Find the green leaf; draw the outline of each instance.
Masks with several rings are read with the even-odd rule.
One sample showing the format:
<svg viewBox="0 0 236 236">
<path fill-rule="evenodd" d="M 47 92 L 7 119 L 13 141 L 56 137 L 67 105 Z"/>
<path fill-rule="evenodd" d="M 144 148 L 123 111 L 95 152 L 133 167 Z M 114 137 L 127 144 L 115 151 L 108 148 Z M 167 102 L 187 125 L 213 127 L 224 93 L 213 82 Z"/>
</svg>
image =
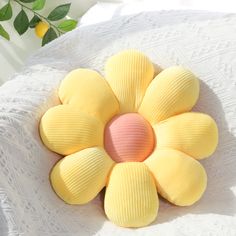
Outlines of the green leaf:
<svg viewBox="0 0 236 236">
<path fill-rule="evenodd" d="M 37 0 L 35 1 L 34 2 L 32 8 L 34 10 L 42 10 L 45 4 L 46 0 Z"/>
<path fill-rule="evenodd" d="M 8 4 L 7 4 L 0 9 L 0 21 L 5 21 L 11 19 L 12 15 L 12 8 L 9 2 Z"/>
<path fill-rule="evenodd" d="M 16 17 L 14 21 L 14 26 L 16 30 L 19 34 L 20 35 L 24 34 L 27 30 L 29 26 L 29 21 L 28 17 L 23 9 L 22 9 Z"/>
<path fill-rule="evenodd" d="M 44 36 L 42 42 L 42 46 L 44 46 L 46 44 L 50 42 L 58 37 L 54 29 L 53 28 L 49 28 L 49 29 Z"/>
<path fill-rule="evenodd" d="M 63 31 L 67 32 L 73 30 L 75 28 L 76 28 L 78 22 L 75 20 L 66 20 L 62 22 L 58 25 L 58 28 L 62 30 Z"/>
<path fill-rule="evenodd" d="M 71 3 L 67 4 L 61 5 L 57 7 L 52 11 L 51 12 L 47 18 L 51 21 L 56 21 L 62 19 L 66 16 L 70 9 Z"/>
<path fill-rule="evenodd" d="M 0 23 L 0 36 L 4 37 L 5 39 L 10 40 L 10 36 L 9 35 Z"/>
<path fill-rule="evenodd" d="M 30 28 L 35 28 L 35 26 L 42 20 L 36 15 L 30 20 L 29 25 Z"/>
<path fill-rule="evenodd" d="M 24 3 L 31 3 L 37 0 L 18 0 Z"/>
</svg>

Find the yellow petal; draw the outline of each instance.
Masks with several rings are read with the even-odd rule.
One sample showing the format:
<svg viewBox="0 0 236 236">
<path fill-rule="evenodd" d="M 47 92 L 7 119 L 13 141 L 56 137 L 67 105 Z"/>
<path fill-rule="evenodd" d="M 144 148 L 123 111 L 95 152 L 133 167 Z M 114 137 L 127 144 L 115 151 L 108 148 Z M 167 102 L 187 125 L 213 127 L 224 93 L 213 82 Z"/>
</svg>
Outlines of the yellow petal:
<svg viewBox="0 0 236 236">
<path fill-rule="evenodd" d="M 59 105 L 48 110 L 44 115 L 41 120 L 40 127 L 40 133 L 42 140 L 47 147 L 51 150 L 60 154 L 64 155 L 68 155 L 80 150 L 90 147 L 95 146 L 103 146 L 103 132 L 104 128 L 102 123 L 94 117 L 88 115 L 73 107 L 69 105 Z"/>
<path fill-rule="evenodd" d="M 140 162 L 128 162 L 117 164 L 113 169 L 111 173 L 108 185 L 106 190 L 105 197 L 105 201 L 104 205 L 106 214 L 109 219 L 116 224 L 120 226 L 127 227 L 140 227 L 145 226 L 151 223 L 156 218 L 159 204 L 155 184 L 153 179 L 144 163 Z"/>
<path fill-rule="evenodd" d="M 154 124 L 169 117 L 183 112 L 190 111 L 195 104 L 198 98 L 199 94 L 199 84 L 198 80 L 190 71 L 178 66 L 174 66 L 176 67 L 171 67 L 164 70 L 158 74 L 148 87 L 142 103 L 139 109 L 139 113 L 141 113 L 150 123 Z"/>
<path fill-rule="evenodd" d="M 95 71 L 87 69 L 77 69 L 70 72 L 62 82 L 59 91 L 59 96 L 63 104 L 72 104 L 76 106 L 87 113 L 97 116 L 101 120 L 105 123 L 112 117 L 119 112 L 119 105 L 117 100 L 106 80 L 98 73 Z"/>
<path fill-rule="evenodd" d="M 183 152 L 197 159 L 202 159 L 212 155 L 215 150 L 217 146 L 218 140 L 218 131 L 217 126 L 214 120 L 210 116 L 200 113 L 190 112 L 188 113 L 184 113 L 170 118 L 154 126 L 154 128 L 156 135 L 156 146 L 159 148 L 169 148 L 178 150 Z"/>
<path fill-rule="evenodd" d="M 150 82 L 153 78 L 154 74 L 154 69 L 153 65 L 147 57 L 141 53 L 137 51 L 133 50 L 128 50 L 119 53 L 110 58 L 107 62 L 105 69 L 106 78 L 114 92 L 120 103 L 120 107 L 121 113 L 130 112 L 136 112 L 143 98 L 145 92 Z"/>
<path fill-rule="evenodd" d="M 68 156 L 62 159 L 56 164 L 52 170 L 50 177 L 52 186 L 59 197 L 66 202 L 70 204 L 83 204 L 88 202 L 95 198 L 96 196 L 106 184 L 108 175 L 114 163 L 102 148 L 92 147 L 81 151 Z"/>
<path fill-rule="evenodd" d="M 160 195 L 172 203 L 176 205 L 182 206 L 186 206 L 191 205 L 200 199 L 206 188 L 207 182 L 207 176 L 204 169 L 200 163 L 194 159 L 185 154 L 175 150 L 159 150 L 157 149 L 145 162 L 149 168 L 156 180 L 157 188 Z"/>
</svg>

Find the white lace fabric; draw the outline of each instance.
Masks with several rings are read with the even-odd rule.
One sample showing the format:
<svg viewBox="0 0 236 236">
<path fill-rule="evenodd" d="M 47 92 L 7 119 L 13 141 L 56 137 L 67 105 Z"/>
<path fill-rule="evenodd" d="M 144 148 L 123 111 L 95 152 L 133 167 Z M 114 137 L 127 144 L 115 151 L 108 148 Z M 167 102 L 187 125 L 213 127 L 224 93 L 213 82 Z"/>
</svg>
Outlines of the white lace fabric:
<svg viewBox="0 0 236 236">
<path fill-rule="evenodd" d="M 121 235 L 161 235 L 176 236 L 183 235 L 236 236 L 236 230 L 236 55 L 236 15 L 230 14 L 187 11 L 165 11 L 157 12 L 153 11 L 124 16 L 116 17 L 111 21 L 81 27 L 65 35 L 38 51 L 31 59 L 27 67 L 19 74 L 0 88 L 0 235 L 49 236 Z M 59 157 L 43 146 L 38 133 L 38 124 L 43 113 L 50 107 L 58 104 L 57 89 L 60 82 L 68 71 L 80 67 L 95 69 L 103 73 L 104 64 L 107 58 L 117 52 L 129 48 L 134 48 L 140 50 L 151 58 L 153 62 L 164 68 L 174 65 L 182 65 L 188 68 L 200 78 L 201 82 L 200 98 L 194 110 L 209 114 L 216 120 L 219 128 L 219 145 L 213 156 L 201 162 L 206 169 L 208 176 L 208 187 L 202 199 L 191 207 L 177 207 L 161 200 L 158 217 L 154 223 L 144 228 L 136 229 L 129 229 L 117 227 L 106 219 L 103 209 L 101 195 L 88 204 L 80 206 L 71 206 L 66 204 L 58 198 L 51 188 L 49 178 L 50 170 Z"/>
</svg>

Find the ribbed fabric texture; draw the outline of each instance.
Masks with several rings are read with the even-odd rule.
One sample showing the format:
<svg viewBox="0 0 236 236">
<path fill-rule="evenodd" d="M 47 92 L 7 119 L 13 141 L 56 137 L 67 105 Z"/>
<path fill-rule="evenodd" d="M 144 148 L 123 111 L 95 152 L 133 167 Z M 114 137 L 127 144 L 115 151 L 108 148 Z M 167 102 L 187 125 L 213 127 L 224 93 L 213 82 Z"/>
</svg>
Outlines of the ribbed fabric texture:
<svg viewBox="0 0 236 236">
<path fill-rule="evenodd" d="M 117 162 L 138 161 L 142 161 L 148 157 L 151 153 L 153 149 L 154 143 L 154 137 L 152 129 L 150 125 L 143 117 L 136 113 L 127 113 L 127 114 L 116 116 L 106 125 L 105 130 L 105 137 L 104 142 L 105 148 L 109 155 Z"/>
<path fill-rule="evenodd" d="M 40 133 L 42 140 L 47 147 L 51 150 L 60 154 L 64 155 L 68 155 L 80 150 L 90 147 L 95 146 L 99 146 L 103 145 L 103 137 L 104 127 L 102 123 L 96 118 L 86 114 L 77 109 L 70 105 L 59 105 L 48 110 L 44 115 L 41 120 L 40 127 Z"/>
<path fill-rule="evenodd" d="M 176 67 L 171 67 L 164 70 L 156 76 L 149 86 L 147 90 L 141 105 L 139 109 L 139 113 L 143 115 L 150 123 L 154 124 L 171 116 L 184 112 L 191 110 L 195 104 L 198 98 L 199 94 L 199 84 L 198 80 L 190 71 L 178 66 L 174 66 Z"/>
<path fill-rule="evenodd" d="M 158 198 L 154 181 L 148 170 L 147 166 L 143 163 L 137 162 L 129 162 L 125 163 L 120 163 L 115 166 L 112 171 L 106 191 L 104 204 L 107 217 L 116 224 L 120 226 L 127 227 L 141 227 L 150 224 L 156 217 L 158 209 Z"/>
<path fill-rule="evenodd" d="M 68 156 L 64 158 L 56 164 L 51 173 L 51 184 L 58 196 L 66 202 L 72 204 L 83 204 L 88 202 L 94 198 L 101 190 L 106 184 L 108 175 L 114 163 L 102 148 L 93 147 L 95 148 L 89 148 Z"/>
<path fill-rule="evenodd" d="M 99 120 L 103 121 L 104 124 L 110 120 L 113 116 L 119 112 L 119 104 L 116 98 L 106 80 L 97 72 L 92 70 L 86 69 L 77 69 L 70 72 L 62 82 L 59 89 L 59 96 L 63 104 L 67 104 L 68 103 L 75 106 L 79 109 L 97 117 Z"/>
<path fill-rule="evenodd" d="M 50 178 L 52 186 L 59 197 L 69 204 L 84 204 L 91 200 L 106 186 L 105 202 L 104 206 L 107 217 L 117 225 L 125 227 L 140 227 L 148 225 L 156 218 L 159 205 L 157 191 L 171 203 L 182 206 L 190 205 L 199 200 L 206 188 L 207 178 L 204 168 L 194 158 L 201 159 L 211 155 L 217 146 L 218 138 L 217 126 L 212 118 L 205 114 L 188 112 L 195 104 L 199 95 L 199 81 L 190 71 L 178 66 L 168 68 L 159 73 L 153 80 L 154 72 L 153 65 L 146 56 L 136 50 L 128 50 L 115 55 L 108 60 L 105 68 L 106 80 L 96 72 L 88 69 L 78 69 L 73 71 L 63 80 L 59 89 L 59 96 L 63 104 L 50 109 L 42 117 L 40 125 L 40 134 L 44 143 L 50 150 L 67 156 L 59 161 L 52 170 Z"/>
<path fill-rule="evenodd" d="M 119 53 L 110 58 L 107 62 L 105 69 L 106 78 L 114 92 L 120 103 L 120 109 L 121 113 L 132 112 L 136 112 L 141 102 L 147 88 L 154 75 L 154 69 L 153 65 L 147 57 L 141 53 L 137 51 L 133 50 L 128 50 Z"/>
<path fill-rule="evenodd" d="M 159 150 L 157 149 L 145 162 L 149 168 L 156 180 L 157 188 L 159 193 L 166 199 L 172 203 L 181 206 L 186 206 L 191 205 L 200 199 L 206 188 L 207 182 L 207 176 L 205 171 L 201 164 L 197 161 L 189 156 L 181 152 L 174 150 Z"/>
<path fill-rule="evenodd" d="M 170 118 L 154 126 L 154 129 L 156 134 L 157 148 L 170 148 L 178 150 L 183 152 L 197 159 L 202 159 L 207 157 L 211 155 L 215 150 L 218 143 L 218 131 L 217 126 L 214 120 L 209 116 L 205 114 L 199 113 L 190 112 L 188 113 L 184 113 Z"/>
</svg>

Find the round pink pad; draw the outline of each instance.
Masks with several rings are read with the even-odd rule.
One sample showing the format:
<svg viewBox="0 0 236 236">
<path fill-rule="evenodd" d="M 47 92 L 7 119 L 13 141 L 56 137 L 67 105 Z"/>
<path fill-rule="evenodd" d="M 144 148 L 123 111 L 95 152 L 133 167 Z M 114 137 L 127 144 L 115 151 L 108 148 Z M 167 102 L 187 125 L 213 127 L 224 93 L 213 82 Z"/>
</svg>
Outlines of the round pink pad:
<svg viewBox="0 0 236 236">
<path fill-rule="evenodd" d="M 145 160 L 151 153 L 154 147 L 154 137 L 152 128 L 148 122 L 140 115 L 136 113 L 129 113 L 120 115 L 113 117 L 107 125 L 106 124 L 104 141 L 105 145 L 105 148 L 107 152 L 115 162 L 140 162 Z"/>
</svg>

